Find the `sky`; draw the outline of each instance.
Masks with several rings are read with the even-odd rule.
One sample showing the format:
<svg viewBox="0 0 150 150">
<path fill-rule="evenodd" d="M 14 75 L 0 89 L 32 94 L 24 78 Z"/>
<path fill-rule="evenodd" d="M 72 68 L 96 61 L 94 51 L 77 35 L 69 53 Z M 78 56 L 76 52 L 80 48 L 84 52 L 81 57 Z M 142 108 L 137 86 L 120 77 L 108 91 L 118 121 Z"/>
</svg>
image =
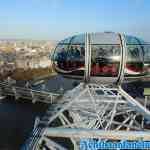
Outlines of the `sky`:
<svg viewBox="0 0 150 150">
<path fill-rule="evenodd" d="M 75 34 L 86 32 L 100 32 L 109 31 L 125 33 L 131 35 L 135 35 L 147 40 L 150 41 L 150 0 L 4 0 L 0 2 L 0 38 L 19 39 L 27 39 L 60 40 L 68 36 Z"/>
</svg>

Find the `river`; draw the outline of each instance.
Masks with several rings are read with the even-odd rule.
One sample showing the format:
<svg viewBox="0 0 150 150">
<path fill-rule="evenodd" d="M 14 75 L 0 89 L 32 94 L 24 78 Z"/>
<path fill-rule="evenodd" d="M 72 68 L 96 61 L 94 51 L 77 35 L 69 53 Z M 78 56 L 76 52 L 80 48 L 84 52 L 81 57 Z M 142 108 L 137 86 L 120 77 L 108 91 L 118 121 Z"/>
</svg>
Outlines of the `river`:
<svg viewBox="0 0 150 150">
<path fill-rule="evenodd" d="M 8 98 L 1 101 L 0 106 L 0 150 L 18 150 L 21 145 L 25 142 L 25 139 L 27 139 L 32 130 L 34 125 L 34 121 L 36 116 L 42 116 L 47 108 L 47 104 L 38 103 L 34 104 L 28 101 L 15 101 L 13 97 L 8 97 Z M 65 79 L 60 76 L 55 76 L 47 82 L 45 86 L 48 91 L 54 92 L 59 91 L 60 88 L 63 88 L 65 91 L 69 89 L 72 89 L 73 87 L 74 80 Z"/>
</svg>

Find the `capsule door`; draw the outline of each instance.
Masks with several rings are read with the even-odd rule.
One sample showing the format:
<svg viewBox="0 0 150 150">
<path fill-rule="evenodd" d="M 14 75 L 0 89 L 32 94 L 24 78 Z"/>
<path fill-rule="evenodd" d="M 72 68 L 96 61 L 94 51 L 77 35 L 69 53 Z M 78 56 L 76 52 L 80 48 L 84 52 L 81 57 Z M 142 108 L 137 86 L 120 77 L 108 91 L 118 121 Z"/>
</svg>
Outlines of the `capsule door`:
<svg viewBox="0 0 150 150">
<path fill-rule="evenodd" d="M 119 77 L 120 68 L 121 56 L 121 51 L 120 38 L 118 34 L 114 34 L 109 33 L 109 34 L 102 33 L 100 34 L 91 34 L 91 80 L 94 81 L 103 83 L 107 83 L 112 82 L 110 83 L 117 82 L 117 81 Z"/>
</svg>

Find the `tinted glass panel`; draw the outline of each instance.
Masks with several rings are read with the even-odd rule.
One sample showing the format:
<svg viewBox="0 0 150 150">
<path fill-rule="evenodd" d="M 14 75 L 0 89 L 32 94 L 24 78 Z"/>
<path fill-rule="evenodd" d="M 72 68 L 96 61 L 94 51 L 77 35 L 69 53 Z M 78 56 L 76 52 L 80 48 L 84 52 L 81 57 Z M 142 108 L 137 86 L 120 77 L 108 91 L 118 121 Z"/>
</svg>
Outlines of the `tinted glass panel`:
<svg viewBox="0 0 150 150">
<path fill-rule="evenodd" d="M 72 38 L 73 37 L 68 37 L 70 38 L 67 38 L 59 42 L 61 43 L 58 44 L 69 44 Z"/>
<path fill-rule="evenodd" d="M 80 34 L 82 35 L 74 36 L 71 40 L 71 44 L 79 45 L 77 44 L 81 45 L 79 44 L 84 44 L 85 42 L 85 35 L 84 34 Z"/>
<path fill-rule="evenodd" d="M 94 45 L 93 43 L 92 48 L 92 56 L 91 60 L 92 64 L 91 69 L 91 75 L 94 76 L 98 76 L 113 77 L 117 77 L 118 75 L 120 63 L 120 56 L 121 50 L 120 45 Z"/>
<path fill-rule="evenodd" d="M 145 43 L 147 44 L 143 45 L 144 49 L 144 70 L 149 77 L 150 75 L 150 44 Z"/>
<path fill-rule="evenodd" d="M 104 44 L 102 45 L 106 44 L 107 46 L 107 44 L 111 45 L 115 44 L 113 45 L 118 44 L 120 44 L 120 36 L 119 38 L 118 34 L 114 33 L 109 32 L 111 33 L 92 33 L 91 36 L 91 43 L 94 44 Z"/>
<path fill-rule="evenodd" d="M 142 45 L 142 41 L 138 39 L 135 37 L 130 36 L 126 36 L 127 48 L 127 59 L 125 71 L 125 75 L 128 76 L 139 76 L 144 74 L 144 49 Z"/>
<path fill-rule="evenodd" d="M 85 54 L 85 50 L 84 37 L 85 39 L 84 35 L 78 35 L 80 36 L 75 36 L 71 37 L 68 39 L 61 41 L 56 48 L 55 52 L 54 53 L 53 62 L 54 60 L 55 69 L 59 72 L 69 75 L 82 76 L 84 75 L 84 63 L 85 57 L 84 59 Z"/>
<path fill-rule="evenodd" d="M 117 77 L 118 75 L 120 63 L 121 48 L 120 47 L 120 38 L 118 34 L 113 33 L 109 32 L 110 33 L 95 33 L 91 34 L 91 41 L 92 45 L 91 46 L 92 50 L 91 65 L 91 75 L 94 76 L 101 77 L 99 76 L 106 77 Z"/>
</svg>

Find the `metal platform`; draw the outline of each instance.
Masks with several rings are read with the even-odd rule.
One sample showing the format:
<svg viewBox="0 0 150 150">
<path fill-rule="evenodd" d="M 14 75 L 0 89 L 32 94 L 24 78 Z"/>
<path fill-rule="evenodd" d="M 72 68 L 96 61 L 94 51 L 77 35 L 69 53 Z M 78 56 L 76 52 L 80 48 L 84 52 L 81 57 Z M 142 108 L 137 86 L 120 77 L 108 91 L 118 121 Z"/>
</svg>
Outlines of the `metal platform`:
<svg viewBox="0 0 150 150">
<path fill-rule="evenodd" d="M 79 143 L 81 139 L 99 139 L 107 141 L 108 140 L 114 141 L 115 140 L 123 141 L 124 140 L 134 140 L 132 141 L 144 140 L 142 141 L 150 140 L 150 113 L 149 109 L 147 105 L 147 100 L 142 103 L 133 98 L 124 91 L 121 87 L 115 88 L 108 86 L 93 84 L 86 84 L 82 83 L 72 90 L 64 94 L 64 96 L 51 105 L 47 111 L 44 117 L 39 120 L 30 137 L 23 146 L 21 150 L 43 150 L 47 148 L 54 150 L 67 150 L 71 149 L 78 150 L 79 148 Z"/>
</svg>

